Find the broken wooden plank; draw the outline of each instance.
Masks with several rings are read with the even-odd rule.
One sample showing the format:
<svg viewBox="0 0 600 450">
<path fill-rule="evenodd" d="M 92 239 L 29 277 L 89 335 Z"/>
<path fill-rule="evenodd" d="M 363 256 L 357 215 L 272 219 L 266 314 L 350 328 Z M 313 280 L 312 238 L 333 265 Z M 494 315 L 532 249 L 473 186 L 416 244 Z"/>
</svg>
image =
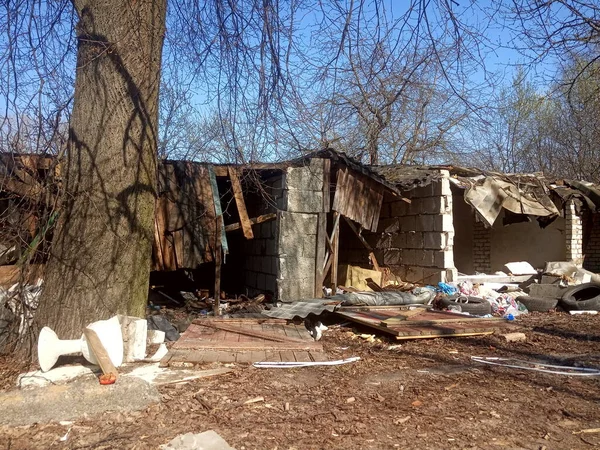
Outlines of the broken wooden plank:
<svg viewBox="0 0 600 450">
<path fill-rule="evenodd" d="M 398 335 L 394 338 L 397 340 L 424 339 L 433 338 L 456 337 L 482 336 L 486 335 L 490 335 L 495 332 L 492 330 L 486 330 L 484 331 L 473 332 L 467 333 L 462 333 L 440 334 L 434 334 L 410 335 L 402 336 Z"/>
<path fill-rule="evenodd" d="M 113 374 L 117 379 L 118 375 L 118 372 L 96 332 L 89 328 L 84 328 L 84 334 L 88 344 L 92 351 L 100 367 L 105 375 Z"/>
<path fill-rule="evenodd" d="M 237 170 L 231 166 L 228 166 L 228 172 L 234 197 L 237 207 L 240 221 L 244 236 L 247 239 L 253 239 L 254 237 L 252 229 L 252 225 L 249 218 L 243 196 L 243 193 Z"/>
<path fill-rule="evenodd" d="M 250 225 L 254 225 L 266 222 L 271 220 L 275 220 L 277 217 L 277 213 L 271 213 L 263 215 L 253 218 L 249 219 Z M 241 228 L 242 226 L 239 221 L 235 223 L 226 225 L 224 230 L 227 232 L 233 231 Z"/>
</svg>

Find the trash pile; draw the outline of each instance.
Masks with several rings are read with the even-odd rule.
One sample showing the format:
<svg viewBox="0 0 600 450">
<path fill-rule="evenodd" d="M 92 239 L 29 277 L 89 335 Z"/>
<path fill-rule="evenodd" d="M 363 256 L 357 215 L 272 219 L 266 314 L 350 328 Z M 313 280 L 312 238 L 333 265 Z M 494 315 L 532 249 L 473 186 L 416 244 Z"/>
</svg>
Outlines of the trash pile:
<svg viewBox="0 0 600 450">
<path fill-rule="evenodd" d="M 528 312 L 527 307 L 517 299 L 526 293 L 518 288 L 514 289 L 506 286 L 502 286 L 496 290 L 485 284 L 474 284 L 469 281 L 462 281 L 457 283 L 439 283 L 438 288 L 442 295 L 437 298 L 437 302 L 433 305 L 438 309 L 445 309 L 453 312 L 470 314 L 480 316 L 487 316 L 491 315 L 504 317 L 510 319 Z"/>
</svg>

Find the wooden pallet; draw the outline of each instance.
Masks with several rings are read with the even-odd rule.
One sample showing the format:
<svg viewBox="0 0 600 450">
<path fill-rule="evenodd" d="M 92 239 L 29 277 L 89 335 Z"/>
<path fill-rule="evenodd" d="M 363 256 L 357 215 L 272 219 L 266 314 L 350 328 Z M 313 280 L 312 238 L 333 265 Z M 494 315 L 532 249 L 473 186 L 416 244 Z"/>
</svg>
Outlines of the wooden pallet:
<svg viewBox="0 0 600 450">
<path fill-rule="evenodd" d="M 232 362 L 247 363 L 267 361 L 289 361 L 293 362 L 326 361 L 327 357 L 321 344 L 314 341 L 304 326 L 288 325 L 285 320 L 248 318 L 238 319 L 224 319 L 212 318 L 195 320 L 181 336 L 161 362 L 161 366 L 175 366 L 184 363 Z"/>
<path fill-rule="evenodd" d="M 368 308 L 347 310 L 343 308 L 335 312 L 340 317 L 377 330 L 393 337 L 398 340 L 418 339 L 444 337 L 456 337 L 486 335 L 492 334 L 496 329 L 512 326 L 506 320 L 499 318 L 480 318 L 439 311 L 421 310 L 407 310 L 403 308 L 381 307 L 370 307 Z"/>
</svg>

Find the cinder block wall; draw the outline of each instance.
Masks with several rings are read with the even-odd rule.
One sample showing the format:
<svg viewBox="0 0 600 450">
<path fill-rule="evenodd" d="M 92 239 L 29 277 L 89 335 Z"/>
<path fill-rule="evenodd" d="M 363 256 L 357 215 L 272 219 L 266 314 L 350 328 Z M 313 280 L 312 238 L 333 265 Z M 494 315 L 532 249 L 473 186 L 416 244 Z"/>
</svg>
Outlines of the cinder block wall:
<svg viewBox="0 0 600 450">
<path fill-rule="evenodd" d="M 586 218 L 585 216 L 583 222 L 586 229 L 584 234 L 587 236 L 588 231 L 587 227 L 592 227 L 589 231 L 589 236 L 585 243 L 583 266 L 586 269 L 596 273 L 600 273 L 600 213 L 596 213 L 594 214 L 589 214 Z"/>
<path fill-rule="evenodd" d="M 473 270 L 477 272 L 490 274 L 492 272 L 491 265 L 491 236 L 492 230 L 481 221 L 476 219 L 474 215 L 471 215 L 474 221 L 473 228 Z"/>
<path fill-rule="evenodd" d="M 452 194 L 450 189 L 449 172 L 441 169 L 441 179 L 426 186 L 405 192 L 404 196 L 411 200 L 410 204 L 388 195 L 384 197 L 379 226 L 377 233 L 366 237 L 371 245 L 377 249 L 376 255 L 380 264 L 388 266 L 393 274 L 406 281 L 426 283 L 436 283 L 440 281 L 451 281 L 456 279 L 456 271 L 453 258 L 453 249 L 454 229 L 452 215 Z"/>
<path fill-rule="evenodd" d="M 278 219 L 253 226 L 254 239 L 244 241 L 244 268 L 243 273 L 245 286 L 249 295 L 253 296 L 267 291 L 277 295 L 277 284 L 279 252 L 277 248 L 277 243 L 279 224 Z M 284 175 L 280 175 L 264 181 L 263 186 L 264 192 L 259 194 L 261 198 L 269 198 L 268 202 L 261 201 L 261 207 L 255 212 L 256 216 L 276 212 L 284 206 Z"/>
<path fill-rule="evenodd" d="M 316 252 L 318 245 L 325 245 L 324 241 L 317 243 L 317 226 L 320 213 L 324 213 L 324 191 L 323 187 L 324 177 L 324 160 L 317 158 L 312 160 L 303 167 L 292 167 L 288 168 L 284 177 L 282 210 L 278 214 L 277 263 L 277 293 L 278 299 L 285 302 L 314 297 Z"/>
</svg>

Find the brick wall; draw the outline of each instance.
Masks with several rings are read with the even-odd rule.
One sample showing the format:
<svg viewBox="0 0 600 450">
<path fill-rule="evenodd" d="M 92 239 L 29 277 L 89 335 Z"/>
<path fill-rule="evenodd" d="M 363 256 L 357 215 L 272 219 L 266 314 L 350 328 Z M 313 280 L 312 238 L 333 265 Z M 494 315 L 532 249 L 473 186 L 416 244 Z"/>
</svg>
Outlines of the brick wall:
<svg viewBox="0 0 600 450">
<path fill-rule="evenodd" d="M 565 229 L 566 249 L 566 259 L 575 263 L 576 265 L 581 266 L 583 262 L 583 226 L 581 217 L 577 215 L 575 205 L 572 200 L 565 205 L 565 221 L 566 225 Z"/>
<path fill-rule="evenodd" d="M 584 234 L 587 238 L 584 249 L 583 267 L 595 273 L 600 273 L 600 213 L 596 213 L 594 214 L 588 213 L 583 222 L 586 228 Z"/>
<path fill-rule="evenodd" d="M 454 230 L 452 216 L 452 198 L 448 171 L 441 170 L 442 178 L 427 186 L 404 192 L 403 195 L 411 200 L 410 204 L 389 195 L 384 197 L 377 233 L 365 233 L 365 238 L 376 250 L 376 255 L 380 264 L 389 267 L 393 274 L 406 281 L 428 283 L 434 283 L 456 279 L 453 257 L 453 246 Z"/>
<path fill-rule="evenodd" d="M 473 230 L 473 271 L 490 274 L 492 272 L 491 265 L 491 228 L 486 227 L 483 222 L 474 219 Z"/>
</svg>

